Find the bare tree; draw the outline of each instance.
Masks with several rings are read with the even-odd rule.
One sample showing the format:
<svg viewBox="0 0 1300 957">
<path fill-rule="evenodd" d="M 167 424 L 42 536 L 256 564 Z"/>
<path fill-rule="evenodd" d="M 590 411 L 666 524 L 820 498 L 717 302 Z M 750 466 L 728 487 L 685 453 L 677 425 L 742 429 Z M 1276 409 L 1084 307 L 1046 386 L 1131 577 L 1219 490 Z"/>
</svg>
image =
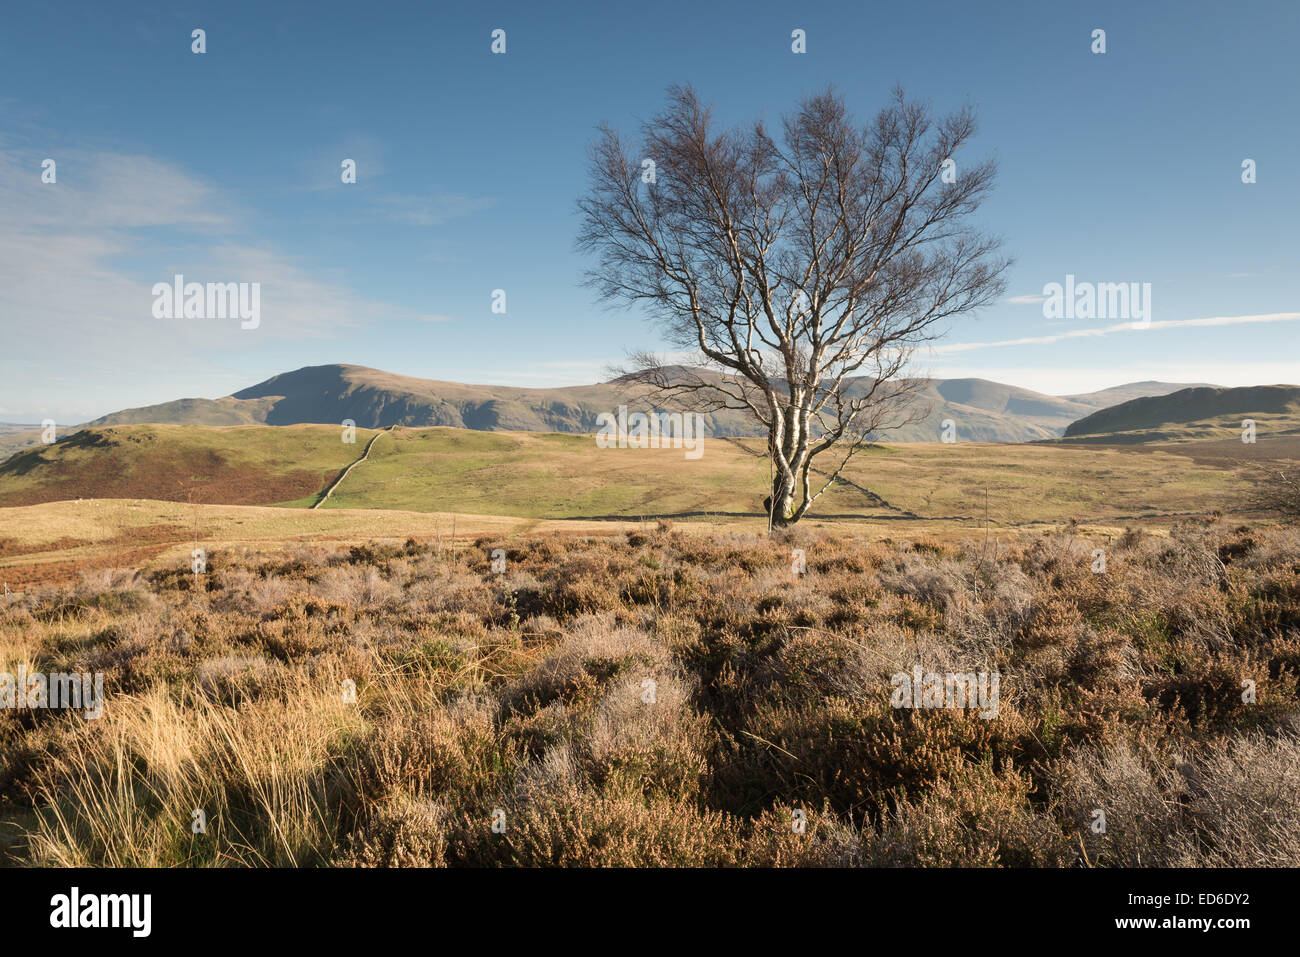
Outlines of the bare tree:
<svg viewBox="0 0 1300 957">
<path fill-rule="evenodd" d="M 711 113 L 690 87 L 671 87 L 667 108 L 642 127 L 642 144 L 634 152 L 614 130 L 604 125 L 590 151 L 591 191 L 578 203 L 582 221 L 577 247 L 598 257 L 587 278 L 607 301 L 644 307 L 672 346 L 699 355 L 689 366 L 675 366 L 649 353 L 634 355 L 631 377 L 662 397 L 701 411 L 748 410 L 768 432 L 773 475 L 769 512 L 778 527 L 798 522 L 875 432 L 895 424 L 901 401 L 919 384 L 903 375 L 915 346 L 939 335 L 942 321 L 991 302 L 1002 293 L 1007 260 L 997 257 L 998 243 L 968 222 L 991 187 L 996 167 L 990 159 L 957 168 L 956 153 L 975 133 L 974 114 L 968 107 L 936 122 L 927 107 L 907 100 L 900 88 L 871 124 L 855 127 L 842 98 L 832 90 L 808 99 L 784 121 L 779 145 L 760 121 L 745 129 L 714 130 Z M 816 490 L 811 477 L 813 460 L 832 449 L 836 463 Z"/>
</svg>

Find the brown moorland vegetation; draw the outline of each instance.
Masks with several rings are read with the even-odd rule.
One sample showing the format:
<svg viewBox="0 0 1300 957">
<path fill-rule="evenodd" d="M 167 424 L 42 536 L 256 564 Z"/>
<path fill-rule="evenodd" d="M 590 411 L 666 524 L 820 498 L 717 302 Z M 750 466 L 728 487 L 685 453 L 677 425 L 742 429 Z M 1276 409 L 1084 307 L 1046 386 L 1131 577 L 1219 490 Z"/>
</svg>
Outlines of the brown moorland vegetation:
<svg viewBox="0 0 1300 957">
<path fill-rule="evenodd" d="M 1105 573 L 1094 573 L 1093 544 L 1069 527 L 1012 545 L 921 540 L 868 543 L 806 529 L 778 542 L 738 532 L 686 536 L 667 524 L 610 538 L 529 537 L 505 544 L 505 572 L 492 570 L 492 539 L 453 552 L 436 544 L 303 546 L 279 555 L 217 551 L 200 577 L 187 568 L 112 572 L 0 598 L 0 671 L 103 672 L 107 701 L 103 718 L 50 710 L 0 710 L 0 855 L 9 863 L 48 865 L 941 865 L 1114 866 L 1300 865 L 1300 532 L 1212 520 L 1179 523 L 1166 536 L 1135 530 L 1107 546 Z M 998 672 L 999 714 L 987 720 L 971 709 L 893 709 L 890 676 L 917 667 L 936 672 Z M 792 550 L 806 552 L 806 574 L 792 571 Z M 193 811 L 204 810 L 207 833 L 192 833 Z M 496 811 L 504 811 L 505 833 L 492 831 Z"/>
</svg>

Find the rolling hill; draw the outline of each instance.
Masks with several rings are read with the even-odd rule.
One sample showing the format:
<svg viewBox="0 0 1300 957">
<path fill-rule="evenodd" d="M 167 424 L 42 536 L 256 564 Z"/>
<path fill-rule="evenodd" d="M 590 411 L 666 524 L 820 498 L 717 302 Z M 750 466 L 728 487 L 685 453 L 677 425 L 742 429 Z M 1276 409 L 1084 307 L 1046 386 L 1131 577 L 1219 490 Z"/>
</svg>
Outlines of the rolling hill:
<svg viewBox="0 0 1300 957">
<path fill-rule="evenodd" d="M 175 501 L 193 500 L 206 503 L 311 505 L 327 483 L 355 459 L 372 433 L 358 429 L 355 444 L 344 444 L 338 427 L 302 426 L 280 429 L 263 427 L 185 427 L 170 424 L 85 428 L 49 445 L 40 444 L 18 452 L 0 464 L 0 507 L 83 498 L 140 498 Z"/>
<path fill-rule="evenodd" d="M 323 365 L 287 372 L 218 400 L 190 398 L 114 413 L 86 424 L 92 426 L 151 424 L 223 426 L 246 425 L 338 424 L 349 418 L 362 428 L 447 426 L 478 431 L 595 432 L 599 414 L 615 411 L 620 404 L 651 406 L 633 386 L 619 380 L 585 386 L 543 389 L 474 385 L 409 377 L 354 365 Z M 908 425 L 882 432 L 879 438 L 889 441 L 935 441 L 945 419 L 953 419 L 961 441 L 1023 442 L 1057 437 L 1072 422 L 1110 404 L 1139 395 L 1157 395 L 1186 387 L 1180 384 L 1153 382 L 1135 383 L 1093 393 L 1060 397 L 980 379 L 929 379 L 918 382 Z M 707 434 L 717 436 L 751 436 L 758 431 L 747 413 L 724 411 L 706 415 Z M 849 383 L 849 394 L 862 392 L 870 382 L 863 380 Z"/>
<path fill-rule="evenodd" d="M 1257 435 L 1282 436 L 1300 434 L 1300 385 L 1270 385 L 1235 388 L 1203 387 L 1186 388 L 1166 395 L 1140 397 L 1097 411 L 1071 424 L 1065 429 L 1063 439 L 1074 442 L 1147 443 L 1231 438 L 1241 435 L 1244 418 L 1255 421 Z"/>
</svg>

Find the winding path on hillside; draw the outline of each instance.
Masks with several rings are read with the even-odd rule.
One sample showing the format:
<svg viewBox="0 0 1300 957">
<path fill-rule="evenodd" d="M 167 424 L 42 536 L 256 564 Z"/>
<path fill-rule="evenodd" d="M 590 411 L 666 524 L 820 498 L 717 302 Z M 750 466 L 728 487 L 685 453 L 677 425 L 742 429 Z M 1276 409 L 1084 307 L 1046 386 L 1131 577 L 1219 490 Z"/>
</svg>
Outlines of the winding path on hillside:
<svg viewBox="0 0 1300 957">
<path fill-rule="evenodd" d="M 327 488 L 322 496 L 310 508 L 314 509 L 321 507 L 352 470 L 367 459 L 375 442 L 383 435 L 393 431 L 397 426 L 392 425 L 373 436 L 366 445 L 361 456 L 352 462 Z"/>
</svg>

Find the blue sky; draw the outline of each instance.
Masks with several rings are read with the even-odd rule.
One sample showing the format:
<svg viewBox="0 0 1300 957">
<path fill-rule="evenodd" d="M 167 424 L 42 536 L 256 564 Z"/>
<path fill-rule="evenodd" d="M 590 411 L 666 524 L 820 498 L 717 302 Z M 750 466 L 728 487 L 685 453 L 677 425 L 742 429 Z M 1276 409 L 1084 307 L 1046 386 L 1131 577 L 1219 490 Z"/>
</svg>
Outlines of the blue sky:
<svg viewBox="0 0 1300 957">
<path fill-rule="evenodd" d="M 0 421 L 50 415 L 62 422 L 182 396 L 216 397 L 302 365 L 344 361 L 442 380 L 538 386 L 595 382 L 629 350 L 659 342 L 641 315 L 606 310 L 580 282 L 588 261 L 574 250 L 575 203 L 586 187 L 585 150 L 601 120 L 630 131 L 662 105 L 667 84 L 692 82 L 728 124 L 778 116 L 832 82 L 865 121 L 897 82 L 942 113 L 971 101 L 982 118 L 976 153 L 998 155 L 1000 179 L 980 218 L 1016 259 L 1006 301 L 954 324 L 939 351 L 918 357 L 918 370 L 941 376 L 981 376 L 1053 393 L 1079 392 L 1146 378 L 1238 384 L 1300 381 L 1300 238 L 1300 77 L 1295 68 L 1300 8 L 1294 1 L 1229 3 L 683 3 L 101 3 L 8 4 L 0 41 Z M 1044 318 L 1042 287 L 1069 274 L 1083 281 L 1152 283 L 1152 328 L 1079 335 L 1114 323 Z M 151 286 L 180 271 L 188 280 L 261 283 L 262 324 L 153 318 Z M 339 182 L 342 159 L 357 160 L 357 184 Z M 506 29 L 507 54 L 490 53 L 492 29 Z M 807 31 L 807 54 L 790 52 L 792 29 Z M 57 183 L 41 183 L 42 159 L 56 159 Z M 491 291 L 507 291 L 507 314 L 491 313 Z M 206 30 L 207 53 L 191 53 L 192 29 Z M 1090 52 L 1093 29 L 1106 30 L 1107 53 Z M 1245 158 L 1256 161 L 1257 183 L 1240 181 Z"/>
</svg>

